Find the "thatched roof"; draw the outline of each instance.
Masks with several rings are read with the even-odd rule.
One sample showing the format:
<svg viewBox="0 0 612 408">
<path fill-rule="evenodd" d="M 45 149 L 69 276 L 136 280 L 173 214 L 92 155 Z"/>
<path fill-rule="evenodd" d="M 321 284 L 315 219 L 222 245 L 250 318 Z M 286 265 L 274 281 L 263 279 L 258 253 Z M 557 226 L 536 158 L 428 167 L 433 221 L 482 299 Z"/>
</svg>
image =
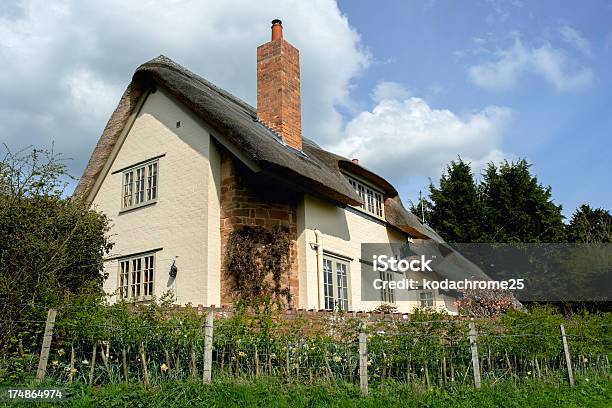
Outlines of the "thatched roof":
<svg viewBox="0 0 612 408">
<path fill-rule="evenodd" d="M 95 183 L 130 116 L 134 111 L 141 95 L 149 89 L 160 87 L 172 95 L 217 131 L 223 139 L 222 145 L 228 143 L 245 157 L 257 164 L 263 176 L 271 176 L 289 183 L 297 189 L 341 205 L 358 205 L 362 202 L 340 170 L 345 170 L 367 179 L 386 192 L 385 208 L 386 222 L 416 238 L 439 240 L 438 235 L 425 226 L 403 206 L 395 188 L 383 178 L 348 159 L 324 150 L 309 139 L 304 138 L 303 151 L 298 151 L 283 143 L 282 139 L 264 125 L 258 121 L 255 108 L 176 63 L 163 55 L 139 66 L 103 132 L 81 179 L 75 191 L 75 195 L 87 196 Z"/>
</svg>

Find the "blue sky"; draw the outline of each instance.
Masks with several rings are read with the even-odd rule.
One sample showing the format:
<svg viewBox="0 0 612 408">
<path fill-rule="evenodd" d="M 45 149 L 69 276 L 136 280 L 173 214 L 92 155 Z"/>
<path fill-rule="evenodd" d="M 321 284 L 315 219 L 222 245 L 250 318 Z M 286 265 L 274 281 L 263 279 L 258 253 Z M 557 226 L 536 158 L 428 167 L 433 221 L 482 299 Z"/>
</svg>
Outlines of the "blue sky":
<svg viewBox="0 0 612 408">
<path fill-rule="evenodd" d="M 340 1 L 339 6 L 359 33 L 363 43 L 372 54 L 373 63 L 358 81 L 352 92 L 358 104 L 368 109 L 372 105 L 370 90 L 381 80 L 398 82 L 409 92 L 424 99 L 434 108 L 465 112 L 493 104 L 511 109 L 512 116 L 502 137 L 501 149 L 509 158 L 526 157 L 533 165 L 533 171 L 545 185 L 552 185 L 554 201 L 563 205 L 565 214 L 569 215 L 579 204 L 585 202 L 597 207 L 609 208 L 612 200 L 612 169 L 610 161 L 612 148 L 612 2 L 600 1 L 574 2 L 543 1 L 521 2 L 515 1 L 465 2 L 445 1 L 417 2 L 395 1 L 374 2 L 364 1 Z M 567 59 L 562 71 L 571 79 L 583 72 L 592 72 L 592 80 L 568 86 L 553 83 L 544 75 L 527 68 L 518 74 L 512 84 L 501 88 L 480 86 L 471 79 L 469 72 L 471 66 L 499 60 L 498 52 L 512 48 L 518 40 L 526 50 L 547 46 L 563 53 Z M 423 178 L 417 178 L 400 186 L 413 197 Z"/>
<path fill-rule="evenodd" d="M 255 49 L 270 39 L 270 22 L 274 17 L 283 19 L 285 38 L 300 50 L 303 134 L 337 153 L 356 159 L 395 184 L 404 202 L 418 199 L 418 191 L 427 189 L 428 179 L 438 180 L 445 164 L 459 156 L 471 162 L 477 175 L 488 161 L 526 157 L 543 184 L 552 186 L 554 200 L 563 206 L 567 217 L 582 203 L 610 209 L 612 198 L 610 161 L 612 124 L 610 88 L 612 84 L 612 1 L 571 2 L 502 0 L 460 1 L 257 0 L 208 1 L 184 0 L 149 0 L 145 2 L 61 0 L 17 0 L 0 2 L 0 140 L 14 150 L 28 146 L 53 147 L 67 157 L 70 172 L 78 178 L 135 68 L 162 53 L 255 106 L 256 102 Z"/>
</svg>

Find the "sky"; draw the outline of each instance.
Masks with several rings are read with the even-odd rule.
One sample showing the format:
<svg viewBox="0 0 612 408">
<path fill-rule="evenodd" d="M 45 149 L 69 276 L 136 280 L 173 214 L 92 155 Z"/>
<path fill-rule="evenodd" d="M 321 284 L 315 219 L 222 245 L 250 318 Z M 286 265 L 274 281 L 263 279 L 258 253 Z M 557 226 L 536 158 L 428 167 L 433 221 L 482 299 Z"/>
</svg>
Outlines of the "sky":
<svg viewBox="0 0 612 408">
<path fill-rule="evenodd" d="M 398 1 L 333 0 L 233 1 L 144 0 L 131 2 L 112 0 L 101 2 L 73 0 L 57 1 L 27 0 L 0 2 L 0 140 L 13 151 L 29 146 L 52 147 L 66 157 L 70 173 L 79 178 L 107 121 L 138 65 L 162 53 L 255 106 L 256 102 L 255 47 L 269 40 L 271 19 L 282 18 L 285 38 L 300 50 L 303 134 L 330 150 L 354 159 L 393 182 L 405 203 L 417 200 L 420 189 L 426 192 L 429 180 L 437 181 L 446 164 L 460 156 L 471 163 L 476 176 L 491 161 L 527 159 L 541 182 L 552 187 L 553 198 L 568 217 L 582 203 L 610 209 L 612 198 L 612 172 L 609 160 L 612 152 L 612 0 L 578 2 L 498 0 L 460 2 L 448 0 Z"/>
</svg>

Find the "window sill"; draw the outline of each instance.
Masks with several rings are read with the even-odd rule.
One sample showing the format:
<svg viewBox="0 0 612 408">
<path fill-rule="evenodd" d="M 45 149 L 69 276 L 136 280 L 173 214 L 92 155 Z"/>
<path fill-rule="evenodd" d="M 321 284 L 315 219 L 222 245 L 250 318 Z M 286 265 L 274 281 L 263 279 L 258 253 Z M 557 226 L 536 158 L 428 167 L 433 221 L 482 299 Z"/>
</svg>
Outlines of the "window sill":
<svg viewBox="0 0 612 408">
<path fill-rule="evenodd" d="M 120 215 L 139 209 L 146 207 L 152 206 L 158 202 L 158 201 L 157 197 L 156 199 L 147 201 L 146 202 L 135 205 L 121 209 L 118 214 Z"/>
<path fill-rule="evenodd" d="M 122 298 L 120 299 L 124 301 L 127 303 L 143 303 L 152 301 L 154 298 L 153 294 L 148 296 L 142 296 L 126 298 Z"/>
<path fill-rule="evenodd" d="M 357 215 L 361 216 L 371 221 L 384 225 L 386 224 L 386 219 L 369 212 L 358 207 L 352 206 L 346 206 L 345 209 L 346 209 Z"/>
</svg>

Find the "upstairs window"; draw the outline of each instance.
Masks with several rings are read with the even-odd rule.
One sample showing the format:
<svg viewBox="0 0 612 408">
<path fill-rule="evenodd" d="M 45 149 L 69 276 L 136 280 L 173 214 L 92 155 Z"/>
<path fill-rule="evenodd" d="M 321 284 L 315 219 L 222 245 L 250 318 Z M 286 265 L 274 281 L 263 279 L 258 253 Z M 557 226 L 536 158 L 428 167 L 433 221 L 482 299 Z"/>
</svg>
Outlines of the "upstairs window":
<svg viewBox="0 0 612 408">
<path fill-rule="evenodd" d="M 123 171 L 122 209 L 140 206 L 157 199 L 158 193 L 158 161 L 157 160 L 139 165 Z"/>
<path fill-rule="evenodd" d="M 350 177 L 347 178 L 349 182 L 364 203 L 364 204 L 357 207 L 374 215 L 379 218 L 384 218 L 384 207 L 383 194 L 370 186 L 355 179 Z"/>
<path fill-rule="evenodd" d="M 118 290 L 120 298 L 125 300 L 130 299 L 136 300 L 149 298 L 153 295 L 154 283 L 155 258 L 154 254 L 147 254 L 147 255 L 125 259 L 119 261 L 119 281 Z"/>
</svg>

